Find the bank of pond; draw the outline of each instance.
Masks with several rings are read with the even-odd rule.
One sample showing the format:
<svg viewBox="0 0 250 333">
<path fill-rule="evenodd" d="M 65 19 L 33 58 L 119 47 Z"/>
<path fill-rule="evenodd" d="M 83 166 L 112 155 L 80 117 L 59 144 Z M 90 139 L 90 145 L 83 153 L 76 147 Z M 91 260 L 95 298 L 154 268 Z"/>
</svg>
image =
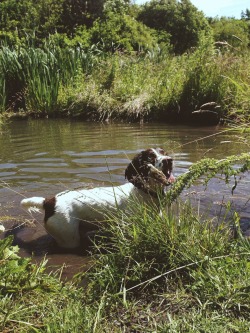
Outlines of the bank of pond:
<svg viewBox="0 0 250 333">
<path fill-rule="evenodd" d="M 46 117 L 63 117 L 78 118 L 86 120 L 105 121 L 112 120 L 182 122 L 210 124 L 215 124 L 221 121 L 230 121 L 247 122 L 249 118 L 249 51 L 233 51 L 226 48 L 219 48 L 207 37 L 201 37 L 198 47 L 180 56 L 175 56 L 161 50 L 138 54 L 129 54 L 118 52 L 112 54 L 102 52 L 95 46 L 86 51 L 78 47 L 45 46 L 41 48 L 29 47 L 2 47 L 0 51 L 0 67 L 2 75 L 0 79 L 0 111 L 2 115 L 9 115 L 15 113 L 19 116 Z"/>
</svg>

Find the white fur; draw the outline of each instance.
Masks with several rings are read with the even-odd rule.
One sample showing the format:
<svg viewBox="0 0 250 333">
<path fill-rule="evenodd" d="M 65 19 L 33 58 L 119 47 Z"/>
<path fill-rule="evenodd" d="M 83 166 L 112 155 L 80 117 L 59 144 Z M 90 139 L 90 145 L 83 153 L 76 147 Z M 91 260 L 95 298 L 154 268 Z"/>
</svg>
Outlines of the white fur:
<svg viewBox="0 0 250 333">
<path fill-rule="evenodd" d="M 152 198 L 152 197 L 135 187 L 131 182 L 123 185 L 115 187 L 98 187 L 93 189 L 83 190 L 66 191 L 58 194 L 56 196 L 55 214 L 51 216 L 45 224 L 45 227 L 48 233 L 55 239 L 59 246 L 67 248 L 74 248 L 80 245 L 79 223 L 84 223 L 88 229 L 94 229 L 97 223 L 104 222 L 106 221 L 108 216 L 112 211 L 119 210 L 125 211 L 131 203 L 130 199 L 151 203 L 156 200 Z M 45 198 L 39 197 L 34 197 L 32 198 L 21 200 L 21 206 L 27 210 L 42 209 Z"/>
<path fill-rule="evenodd" d="M 41 197 L 34 197 L 27 199 L 23 199 L 21 202 L 21 206 L 26 209 L 31 213 L 32 212 L 36 212 L 40 210 L 41 209 L 43 209 L 43 205 L 45 198 Z"/>
<path fill-rule="evenodd" d="M 1 223 L 0 225 L 0 234 L 4 232 L 5 232 L 5 228 Z"/>
<path fill-rule="evenodd" d="M 98 224 L 107 221 L 108 217 L 113 212 L 117 210 L 128 211 L 131 203 L 135 201 L 144 202 L 148 204 L 154 204 L 158 202 L 157 196 L 152 195 L 152 192 L 156 193 L 160 189 L 162 190 L 167 185 L 165 176 L 162 171 L 164 160 L 172 159 L 168 156 L 164 155 L 164 151 L 153 149 L 149 149 L 140 153 L 145 153 L 142 161 L 142 154 L 138 154 L 129 165 L 126 170 L 125 175 L 129 183 L 120 186 L 112 187 L 99 187 L 87 190 L 83 190 L 65 191 L 56 195 L 54 198 L 48 199 L 41 197 L 35 197 L 22 200 L 21 205 L 30 212 L 36 210 L 45 209 L 45 227 L 49 234 L 55 239 L 59 246 L 67 248 L 74 248 L 80 245 L 81 232 L 80 228 L 87 232 L 96 228 Z M 147 158 L 147 154 L 154 154 L 154 166 Z M 168 174 L 170 184 L 175 178 Z M 163 176 L 162 182 L 157 176 L 157 172 Z M 147 186 L 141 186 L 146 182 Z M 137 169 L 133 166 L 137 164 Z"/>
</svg>

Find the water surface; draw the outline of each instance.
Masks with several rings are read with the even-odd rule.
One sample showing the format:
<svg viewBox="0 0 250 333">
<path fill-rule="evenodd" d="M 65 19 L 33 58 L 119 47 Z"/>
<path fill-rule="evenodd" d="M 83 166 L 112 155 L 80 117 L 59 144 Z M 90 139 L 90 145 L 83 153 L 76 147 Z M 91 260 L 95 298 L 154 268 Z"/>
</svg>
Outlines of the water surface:
<svg viewBox="0 0 250 333">
<path fill-rule="evenodd" d="M 232 154 L 249 151 L 248 138 L 244 138 L 236 132 L 217 127 L 205 127 L 175 126 L 158 123 L 148 124 L 110 124 L 90 123 L 75 121 L 46 119 L 41 120 L 15 121 L 1 127 L 0 140 L 0 213 L 5 219 L 5 227 L 10 228 L 13 224 L 30 221 L 35 218 L 36 222 L 27 228 L 17 229 L 16 235 L 23 249 L 21 255 L 29 255 L 32 250 L 38 257 L 48 251 L 48 240 L 42 224 L 42 214 L 31 217 L 19 207 L 20 200 L 24 197 L 35 196 L 49 196 L 66 189 L 83 188 L 112 184 L 117 185 L 125 182 L 124 171 L 131 158 L 139 151 L 151 147 L 162 147 L 174 158 L 175 162 L 174 172 L 175 176 L 187 171 L 191 164 L 205 157 L 224 158 Z M 249 177 L 247 173 L 242 178 L 233 196 L 230 191 L 231 183 L 227 186 L 217 179 L 211 182 L 206 192 L 199 187 L 186 192 L 194 196 L 203 211 L 207 210 L 208 214 L 220 214 L 222 205 L 229 200 L 240 211 L 243 222 L 248 225 L 250 213 L 248 202 L 250 197 L 249 188 Z M 50 254 L 50 263 L 60 265 L 64 262 L 69 265 L 68 271 L 75 271 L 75 267 L 81 266 L 85 261 L 84 257 L 73 254 Z M 28 245 L 33 242 L 31 251 Z"/>
</svg>

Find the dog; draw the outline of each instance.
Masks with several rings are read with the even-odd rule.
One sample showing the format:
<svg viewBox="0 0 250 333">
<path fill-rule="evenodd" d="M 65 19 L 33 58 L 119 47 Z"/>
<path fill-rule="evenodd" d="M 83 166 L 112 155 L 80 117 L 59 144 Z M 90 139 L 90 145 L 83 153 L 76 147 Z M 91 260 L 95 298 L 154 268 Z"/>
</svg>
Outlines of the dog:
<svg viewBox="0 0 250 333">
<path fill-rule="evenodd" d="M 122 186 L 97 187 L 92 189 L 72 190 L 62 192 L 51 198 L 34 197 L 21 200 L 21 206 L 30 212 L 41 209 L 45 211 L 44 221 L 46 230 L 55 240 L 60 247 L 67 248 L 76 248 L 80 245 L 82 230 L 86 233 L 98 228 L 101 222 L 107 221 L 108 213 L 117 210 L 127 211 L 132 201 L 138 200 L 147 204 L 157 204 L 159 198 L 165 191 L 167 186 L 174 182 L 175 179 L 172 173 L 173 167 L 173 159 L 165 153 L 164 149 L 158 148 L 155 149 L 152 148 L 142 151 L 134 157 L 125 170 L 125 178 L 129 181 Z"/>
</svg>

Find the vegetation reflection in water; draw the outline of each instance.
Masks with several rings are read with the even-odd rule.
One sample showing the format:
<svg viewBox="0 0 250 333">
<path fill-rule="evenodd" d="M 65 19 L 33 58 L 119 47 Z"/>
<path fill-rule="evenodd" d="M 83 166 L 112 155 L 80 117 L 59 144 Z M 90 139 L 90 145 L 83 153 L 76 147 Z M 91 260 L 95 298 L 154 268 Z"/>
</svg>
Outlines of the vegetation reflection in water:
<svg viewBox="0 0 250 333">
<path fill-rule="evenodd" d="M 239 149 L 243 152 L 248 150 L 247 142 L 237 134 L 231 130 L 226 131 L 222 128 L 209 127 L 200 128 L 181 126 L 173 126 L 156 123 L 143 125 L 135 124 L 98 124 L 59 120 L 32 120 L 28 121 L 14 122 L 2 127 L 2 133 L 0 142 L 1 156 L 1 179 L 9 183 L 13 186 L 23 185 L 31 183 L 35 184 L 34 179 L 48 184 L 59 182 L 73 183 L 93 181 L 97 183 L 101 181 L 105 182 L 110 180 L 110 173 L 116 175 L 115 181 L 124 182 L 124 170 L 130 159 L 136 152 L 148 147 L 161 146 L 175 159 L 175 166 L 177 174 L 187 170 L 190 164 L 199 160 L 204 157 L 220 158 L 238 153 Z M 29 177 L 35 177 L 30 182 Z M 110 167 L 112 172 L 107 172 Z M 220 132 L 220 135 L 213 135 Z"/>
</svg>

